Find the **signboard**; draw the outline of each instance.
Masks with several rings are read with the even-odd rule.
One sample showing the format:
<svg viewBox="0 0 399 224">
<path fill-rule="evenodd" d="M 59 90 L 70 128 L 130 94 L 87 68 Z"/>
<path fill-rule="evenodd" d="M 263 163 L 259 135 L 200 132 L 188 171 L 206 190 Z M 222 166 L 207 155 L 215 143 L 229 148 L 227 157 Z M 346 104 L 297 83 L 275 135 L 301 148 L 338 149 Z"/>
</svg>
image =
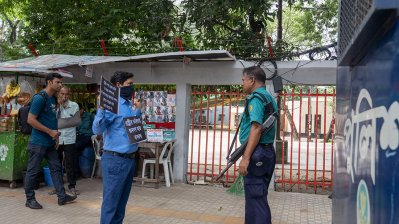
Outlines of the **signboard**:
<svg viewBox="0 0 399 224">
<path fill-rule="evenodd" d="M 116 114 L 118 113 L 118 109 L 119 103 L 118 105 L 119 93 L 119 88 L 113 85 L 113 84 L 102 77 L 101 78 L 101 84 L 100 91 L 101 89 L 100 96 L 100 106 L 107 110 Z"/>
<path fill-rule="evenodd" d="M 147 129 L 147 138 L 149 142 L 162 142 L 164 141 L 163 136 L 163 130 L 161 129 Z"/>
<path fill-rule="evenodd" d="M 366 224 L 375 223 L 398 223 L 399 219 L 399 80 L 399 43 L 398 39 L 399 33 L 399 20 L 390 29 L 386 28 L 385 36 L 376 42 L 370 42 L 366 55 L 362 60 L 360 66 L 347 67 L 343 66 L 338 67 L 337 76 L 337 92 L 336 127 L 334 157 L 333 198 L 333 223 L 351 224 L 362 223 Z M 372 39 L 369 35 L 364 37 Z"/>
<path fill-rule="evenodd" d="M 163 133 L 163 141 L 167 142 L 169 141 L 173 141 L 175 138 L 175 131 L 173 130 L 164 130 Z"/>
<path fill-rule="evenodd" d="M 144 130 L 140 116 L 132 116 L 134 117 L 130 117 L 124 118 L 124 122 L 125 128 L 127 132 L 131 144 L 137 143 L 146 139 L 146 138 Z"/>
</svg>

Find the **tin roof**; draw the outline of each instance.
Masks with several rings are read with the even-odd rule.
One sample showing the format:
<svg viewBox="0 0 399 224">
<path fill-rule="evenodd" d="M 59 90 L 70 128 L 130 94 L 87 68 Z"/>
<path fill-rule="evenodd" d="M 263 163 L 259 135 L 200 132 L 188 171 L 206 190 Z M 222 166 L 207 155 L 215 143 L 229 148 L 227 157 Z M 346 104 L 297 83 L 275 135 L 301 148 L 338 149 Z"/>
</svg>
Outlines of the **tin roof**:
<svg viewBox="0 0 399 224">
<path fill-rule="evenodd" d="M 123 57 L 125 56 L 80 56 L 56 54 L 39 56 L 4 62 L 0 63 L 0 71 L 7 72 L 34 73 L 44 73 L 56 72 L 67 77 L 73 77 L 73 75 L 67 71 L 60 69 L 74 65 L 90 65 L 113 62 L 136 62 L 140 61 L 144 62 L 153 61 L 182 61 L 186 59 L 194 61 L 234 61 L 235 57 L 225 50 L 212 50 L 210 51 L 193 51 L 171 52 Z"/>
</svg>

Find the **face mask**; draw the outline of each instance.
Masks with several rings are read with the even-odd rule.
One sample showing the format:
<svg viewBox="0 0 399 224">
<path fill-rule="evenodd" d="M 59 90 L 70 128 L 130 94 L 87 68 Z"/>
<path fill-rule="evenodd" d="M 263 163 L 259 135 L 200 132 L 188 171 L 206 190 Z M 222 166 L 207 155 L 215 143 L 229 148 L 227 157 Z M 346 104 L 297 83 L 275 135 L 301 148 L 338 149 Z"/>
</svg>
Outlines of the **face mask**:
<svg viewBox="0 0 399 224">
<path fill-rule="evenodd" d="M 120 96 L 125 99 L 128 100 L 130 100 L 132 98 L 134 90 L 133 86 L 122 86 L 124 87 L 120 87 Z"/>
</svg>

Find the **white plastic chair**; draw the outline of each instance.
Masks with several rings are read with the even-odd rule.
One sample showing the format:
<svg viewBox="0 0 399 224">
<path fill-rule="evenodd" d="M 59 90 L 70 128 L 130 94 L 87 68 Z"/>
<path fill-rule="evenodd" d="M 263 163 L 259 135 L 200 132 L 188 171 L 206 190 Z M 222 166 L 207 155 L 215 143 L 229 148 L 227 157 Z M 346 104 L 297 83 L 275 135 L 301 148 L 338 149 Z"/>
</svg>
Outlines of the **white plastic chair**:
<svg viewBox="0 0 399 224">
<path fill-rule="evenodd" d="M 174 179 L 172 166 L 171 161 L 171 155 L 174 148 L 174 142 L 167 142 L 164 146 L 160 155 L 159 160 L 159 164 L 162 164 L 164 169 L 164 173 L 166 185 L 168 187 L 170 187 L 170 178 L 172 182 L 173 185 L 174 183 Z M 156 158 L 147 158 L 149 159 L 144 159 L 143 163 L 142 174 L 142 184 L 144 184 L 144 178 L 146 166 L 148 164 L 150 164 L 150 175 L 151 179 L 153 178 L 154 168 L 154 166 L 156 162 Z M 165 158 L 165 154 L 167 155 Z"/>
<path fill-rule="evenodd" d="M 97 135 L 95 135 L 91 136 L 91 137 L 93 148 L 95 155 L 95 160 L 93 166 L 91 177 L 91 179 L 93 178 L 95 170 L 97 164 L 97 160 L 101 160 L 101 156 L 100 153 L 101 149 L 101 145 L 97 138 Z"/>
</svg>

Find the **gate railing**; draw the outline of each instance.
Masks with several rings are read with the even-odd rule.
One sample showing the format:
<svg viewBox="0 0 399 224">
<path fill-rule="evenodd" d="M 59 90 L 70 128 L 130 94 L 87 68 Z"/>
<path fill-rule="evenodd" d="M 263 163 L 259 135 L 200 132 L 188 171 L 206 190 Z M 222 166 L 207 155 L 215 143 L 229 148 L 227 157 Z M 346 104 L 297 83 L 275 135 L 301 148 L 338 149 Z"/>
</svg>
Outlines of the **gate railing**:
<svg viewBox="0 0 399 224">
<path fill-rule="evenodd" d="M 191 122 L 190 127 L 190 139 L 188 173 L 188 181 L 196 181 L 201 180 L 210 181 L 213 177 L 217 176 L 226 164 L 226 156 L 239 121 L 244 105 L 244 97 L 241 91 L 223 91 L 225 90 L 211 91 L 209 89 L 205 91 L 201 90 L 193 90 L 192 95 Z M 233 182 L 238 177 L 234 167 L 226 173 L 225 182 Z M 239 142 L 237 140 L 235 145 L 238 146 Z"/>
<path fill-rule="evenodd" d="M 275 171 L 275 182 L 276 190 L 281 191 L 289 191 L 310 192 L 319 193 L 332 190 L 333 170 L 334 141 L 335 101 L 335 89 L 320 91 L 316 88 L 313 92 L 311 87 L 295 92 L 293 88 L 290 92 L 285 92 L 281 94 L 282 109 L 280 118 L 282 130 L 281 141 L 277 141 L 276 148 L 278 158 Z"/>
<path fill-rule="evenodd" d="M 313 87 L 303 88 L 288 89 L 280 95 L 282 108 L 280 112 L 281 140 L 276 142 L 276 150 L 277 162 L 275 172 L 275 189 L 281 191 L 295 191 L 320 193 L 324 190 L 330 191 L 332 187 L 334 139 L 335 89 L 330 87 L 320 91 L 319 88 Z M 226 156 L 244 109 L 244 101 L 245 97 L 241 90 L 213 90 L 193 89 L 192 94 L 192 99 L 190 133 L 190 139 L 187 176 L 189 182 L 205 181 L 209 183 L 226 165 Z M 234 182 L 238 176 L 237 167 L 239 160 L 227 173 L 222 181 L 227 184 Z M 237 140 L 234 144 L 237 148 L 241 144 Z"/>
</svg>

